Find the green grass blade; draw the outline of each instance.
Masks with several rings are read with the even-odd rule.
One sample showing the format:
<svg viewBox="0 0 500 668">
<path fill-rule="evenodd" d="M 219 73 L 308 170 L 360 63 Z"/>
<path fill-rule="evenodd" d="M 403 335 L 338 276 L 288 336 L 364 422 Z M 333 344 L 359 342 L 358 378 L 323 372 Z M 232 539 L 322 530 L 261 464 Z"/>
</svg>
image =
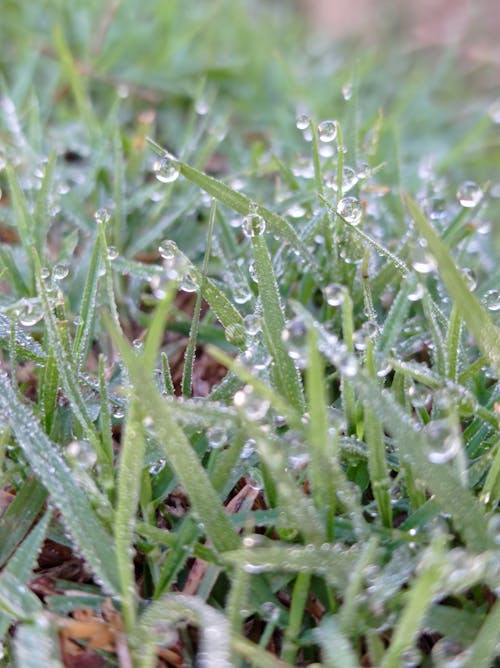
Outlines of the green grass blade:
<svg viewBox="0 0 500 668">
<path fill-rule="evenodd" d="M 322 649 L 322 656 L 324 668 L 359 668 L 359 662 L 349 641 L 345 634 L 340 629 L 337 620 L 333 617 L 325 617 L 322 620 L 320 626 L 313 631 L 315 638 L 317 638 Z"/>
<path fill-rule="evenodd" d="M 35 244 L 39 256 L 43 258 L 46 238 L 50 223 L 50 202 L 51 190 L 53 186 L 54 175 L 56 160 L 56 152 L 52 151 L 46 164 L 40 190 L 37 196 L 34 209 L 33 218 L 36 223 L 34 227 Z"/>
<path fill-rule="evenodd" d="M 413 476 L 425 482 L 435 495 L 435 499 L 443 511 L 452 515 L 456 527 L 462 534 L 471 549 L 476 550 L 485 549 L 492 543 L 486 530 L 483 508 L 477 500 L 460 482 L 453 471 L 446 466 L 429 463 L 428 457 L 432 449 L 425 435 L 414 426 L 390 393 L 386 390 L 380 391 L 379 386 L 370 379 L 358 377 L 355 381 L 356 388 L 364 402 L 372 408 L 394 437 L 400 454 L 400 460 L 411 467 Z"/>
<path fill-rule="evenodd" d="M 150 419 L 158 441 L 163 447 L 170 464 L 177 475 L 181 484 L 185 489 L 194 510 L 204 525 L 206 533 L 217 550 L 225 550 L 235 548 L 240 542 L 223 510 L 220 499 L 211 484 L 206 472 L 175 417 L 175 407 L 163 398 L 150 376 L 145 370 L 142 362 L 119 336 L 108 317 L 107 323 L 128 369 L 137 396 L 147 398 L 147 403 L 144 409 L 145 417 Z"/>
<path fill-rule="evenodd" d="M 500 333 L 498 329 L 493 323 L 485 308 L 481 304 L 475 295 L 471 293 L 462 274 L 455 264 L 446 246 L 427 221 L 417 205 L 408 195 L 405 199 L 407 207 L 419 230 L 428 242 L 429 249 L 433 254 L 437 262 L 443 281 L 482 353 L 486 356 L 494 370 L 500 375 Z"/>
<path fill-rule="evenodd" d="M 255 211 L 264 218 L 270 232 L 285 242 L 289 243 L 292 248 L 300 253 L 306 263 L 311 263 L 312 268 L 317 266 L 307 247 L 300 239 L 291 225 L 283 218 L 264 206 L 256 205 L 251 199 L 214 178 L 207 175 L 179 160 L 180 171 L 183 176 L 223 204 L 244 216 L 251 211 Z M 164 155 L 165 151 L 153 141 L 148 138 L 149 143 L 159 155 Z"/>
<path fill-rule="evenodd" d="M 101 263 L 102 253 L 101 244 L 94 243 L 81 300 L 79 313 L 80 321 L 75 333 L 73 345 L 73 353 L 77 360 L 77 366 L 79 370 L 82 367 L 88 354 L 94 327 L 98 288 L 99 284 L 99 272 Z"/>
<path fill-rule="evenodd" d="M 500 601 L 497 600 L 489 612 L 476 638 L 470 648 L 464 663 L 464 668 L 488 668 L 495 664 L 495 659 L 498 655 L 498 642 L 500 634 Z"/>
<path fill-rule="evenodd" d="M 117 593 L 120 589 L 116 572 L 116 556 L 111 538 L 105 531 L 96 516 L 87 496 L 79 486 L 74 483 L 72 471 L 61 456 L 59 448 L 47 438 L 30 409 L 19 402 L 5 374 L 0 374 L 0 409 L 12 430 L 20 447 L 35 473 L 49 492 L 54 503 L 60 510 L 64 523 L 77 543 L 79 549 L 91 568 L 109 592 Z"/>
<path fill-rule="evenodd" d="M 289 356 L 282 338 L 282 334 L 285 329 L 285 322 L 283 314 L 280 295 L 266 243 L 263 235 L 254 235 L 252 241 L 255 267 L 263 314 L 263 328 L 269 351 L 274 362 L 273 373 L 275 384 L 278 390 L 299 413 L 304 411 L 304 399 L 302 386 L 299 374 L 294 362 Z"/>
<path fill-rule="evenodd" d="M 15 548 L 21 541 L 29 530 L 42 508 L 47 496 L 47 492 L 43 486 L 34 478 L 30 478 L 21 486 L 12 502 L 0 518 L 0 566 L 3 566 Z"/>
<path fill-rule="evenodd" d="M 143 416 L 138 399 L 134 397 L 130 401 L 120 455 L 118 472 L 117 489 L 117 502 L 114 523 L 114 531 L 117 565 L 121 588 L 121 598 L 125 623 L 129 633 L 133 631 L 136 620 L 136 598 L 134 572 L 133 555 L 134 520 L 136 516 L 144 462 L 145 444 L 145 439 L 142 421 Z"/>
<path fill-rule="evenodd" d="M 59 643 L 58 630 L 55 624 L 42 617 L 33 624 L 21 624 L 17 630 L 14 641 L 16 668 L 40 668 L 40 666 L 49 666 L 52 668 L 63 668 L 63 664 L 59 652 Z"/>
<path fill-rule="evenodd" d="M 49 510 L 40 520 L 16 551 L 3 570 L 0 576 L 0 582 L 3 576 L 13 576 L 21 585 L 25 585 L 31 575 L 32 571 L 36 564 L 38 554 L 42 545 L 51 515 Z M 12 621 L 9 615 L 0 612 L 0 641 L 4 637 Z"/>
</svg>

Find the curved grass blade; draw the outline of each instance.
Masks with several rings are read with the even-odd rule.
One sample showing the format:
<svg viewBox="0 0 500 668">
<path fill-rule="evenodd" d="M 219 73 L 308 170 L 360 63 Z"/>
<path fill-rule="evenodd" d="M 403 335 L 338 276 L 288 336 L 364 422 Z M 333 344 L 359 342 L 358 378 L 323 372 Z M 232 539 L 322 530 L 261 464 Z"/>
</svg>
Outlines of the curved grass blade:
<svg viewBox="0 0 500 668">
<path fill-rule="evenodd" d="M 276 387 L 281 394 L 298 411 L 302 413 L 305 405 L 303 391 L 299 373 L 293 361 L 288 354 L 284 343 L 281 337 L 285 328 L 285 324 L 278 285 L 274 273 L 267 245 L 262 235 L 254 235 L 252 239 L 255 269 L 263 313 L 263 329 L 269 351 L 274 362 L 273 374 Z"/>
<path fill-rule="evenodd" d="M 183 176 L 226 206 L 243 215 L 247 215 L 250 211 L 254 211 L 264 218 L 269 229 L 272 233 L 283 241 L 289 243 L 292 248 L 300 253 L 301 257 L 312 267 L 317 266 L 305 243 L 299 238 L 291 225 L 283 218 L 271 210 L 254 203 L 250 198 L 231 188 L 222 182 L 188 165 L 182 161 L 178 161 L 179 168 Z M 149 137 L 148 142 L 159 155 L 164 155 L 166 151 Z"/>
<path fill-rule="evenodd" d="M 40 666 L 49 666 L 52 668 L 63 668 L 63 664 L 60 657 L 58 631 L 56 626 L 43 616 L 39 617 L 34 624 L 26 624 L 20 625 L 16 632 L 14 642 L 16 665 L 19 668 L 40 668 Z"/>
<path fill-rule="evenodd" d="M 60 449 L 52 443 L 41 429 L 37 420 L 28 407 L 19 402 L 5 373 L 0 373 L 0 414 L 10 426 L 20 447 L 35 473 L 49 492 L 54 503 L 60 511 L 65 524 L 78 545 L 79 549 L 96 576 L 101 580 L 108 591 L 118 593 L 120 589 L 116 571 L 116 556 L 112 541 L 97 518 L 86 494 L 73 480 L 73 473 L 60 454 Z"/>
<path fill-rule="evenodd" d="M 145 368 L 141 358 L 134 353 L 114 328 L 110 318 L 106 317 L 107 326 L 111 333 L 128 369 L 137 396 L 142 397 L 148 402 L 144 407 L 145 416 L 149 418 L 158 440 L 165 450 L 166 455 L 181 484 L 185 489 L 194 510 L 204 525 L 206 533 L 217 550 L 233 549 L 240 544 L 228 518 L 224 512 L 218 495 L 211 484 L 208 476 L 186 436 L 176 420 L 174 407 L 164 399 Z"/>
<path fill-rule="evenodd" d="M 495 371 L 500 375 L 500 331 L 493 323 L 485 308 L 481 304 L 475 295 L 471 293 L 461 272 L 457 269 L 446 245 L 438 236 L 416 204 L 409 196 L 405 196 L 406 205 L 419 230 L 428 242 L 429 248 L 437 261 L 442 279 L 455 304 L 460 311 L 465 323 L 474 337 L 479 348 L 488 359 Z"/>
<path fill-rule="evenodd" d="M 137 634 L 137 638 L 142 648 L 142 655 L 141 668 L 154 665 L 154 645 L 162 641 L 164 635 L 169 633 L 177 622 L 183 619 L 187 619 L 200 626 L 201 636 L 197 665 L 201 668 L 231 668 L 232 664 L 230 658 L 230 630 L 228 622 L 225 616 L 213 608 L 204 603 L 200 598 L 193 596 L 189 597 L 181 594 L 171 594 L 151 604 L 141 617 Z"/>
</svg>

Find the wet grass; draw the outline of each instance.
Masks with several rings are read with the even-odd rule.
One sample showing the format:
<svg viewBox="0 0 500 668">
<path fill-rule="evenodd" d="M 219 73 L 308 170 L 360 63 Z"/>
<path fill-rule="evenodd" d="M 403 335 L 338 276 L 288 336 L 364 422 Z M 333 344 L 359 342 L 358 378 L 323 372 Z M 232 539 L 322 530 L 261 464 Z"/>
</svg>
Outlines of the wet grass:
<svg viewBox="0 0 500 668">
<path fill-rule="evenodd" d="M 490 223 L 499 216 L 493 70 L 465 63 L 453 50 L 405 54 L 396 43 L 372 51 L 310 38 L 299 18 L 279 3 L 176 3 L 122 3 L 7 5 L 1 25 L 0 210 L 0 458 L 2 482 L 0 528 L 0 628 L 4 666 L 163 666 L 385 666 L 492 666 L 498 660 L 500 564 L 499 346 L 498 233 Z"/>
</svg>

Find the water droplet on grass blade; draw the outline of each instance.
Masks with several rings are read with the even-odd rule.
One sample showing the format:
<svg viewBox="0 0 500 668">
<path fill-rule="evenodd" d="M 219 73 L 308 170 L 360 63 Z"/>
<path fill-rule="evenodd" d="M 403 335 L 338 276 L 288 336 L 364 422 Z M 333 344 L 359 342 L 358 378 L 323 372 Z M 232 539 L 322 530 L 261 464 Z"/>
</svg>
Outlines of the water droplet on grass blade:
<svg viewBox="0 0 500 668">
<path fill-rule="evenodd" d="M 461 271 L 463 277 L 466 283 L 468 288 L 471 292 L 475 290 L 477 286 L 477 277 L 475 271 L 468 267 L 464 267 Z"/>
<path fill-rule="evenodd" d="M 259 214 L 255 212 L 250 212 L 243 218 L 242 225 L 242 229 L 245 236 L 249 238 L 259 236 L 264 233 L 266 228 L 266 224 L 264 218 Z"/>
<path fill-rule="evenodd" d="M 361 220 L 362 214 L 362 208 L 358 199 L 354 197 L 344 197 L 337 203 L 337 212 L 344 220 L 352 225 L 357 226 Z"/>
<path fill-rule="evenodd" d="M 295 120 L 295 124 L 297 128 L 298 129 L 302 131 L 308 128 L 309 126 L 310 121 L 310 117 L 306 114 L 298 114 Z"/>
<path fill-rule="evenodd" d="M 225 337 L 228 342 L 234 345 L 239 346 L 244 345 L 246 338 L 246 331 L 244 326 L 238 323 L 234 323 L 227 326 L 225 330 Z"/>
<path fill-rule="evenodd" d="M 227 440 L 227 432 L 225 428 L 216 426 L 211 426 L 207 431 L 207 438 L 209 447 L 213 449 L 217 449 L 222 448 L 226 444 Z"/>
<path fill-rule="evenodd" d="M 180 174 L 180 167 L 178 161 L 170 154 L 167 153 L 163 156 L 154 162 L 153 168 L 157 180 L 163 183 L 170 183 L 176 181 Z"/>
<path fill-rule="evenodd" d="M 343 303 L 345 295 L 345 291 L 344 287 L 340 284 L 336 283 L 331 283 L 324 288 L 324 296 L 327 303 L 331 306 L 338 306 Z"/>
<path fill-rule="evenodd" d="M 53 269 L 52 276 L 53 280 L 57 281 L 65 279 L 69 273 L 69 265 L 60 263 L 55 265 Z"/>
<path fill-rule="evenodd" d="M 496 124 L 500 124 L 500 99 L 498 99 L 490 105 L 489 110 L 488 108 L 488 113 L 492 121 Z"/>
<path fill-rule="evenodd" d="M 472 208 L 478 205 L 482 199 L 484 194 L 478 184 L 472 181 L 466 181 L 458 188 L 456 196 L 461 206 L 465 208 Z"/>
<path fill-rule="evenodd" d="M 342 94 L 345 101 L 349 101 L 351 99 L 353 91 L 353 85 L 351 81 L 345 83 L 342 87 Z"/>
<path fill-rule="evenodd" d="M 428 274 L 436 270 L 437 267 L 437 263 L 434 257 L 427 248 L 427 246 L 421 243 L 417 243 L 412 250 L 412 265 L 415 271 L 420 274 Z"/>
<path fill-rule="evenodd" d="M 30 302 L 25 302 L 20 311 L 18 317 L 19 323 L 24 326 L 28 327 L 33 326 L 43 319 L 44 313 L 42 305 L 36 302 Z"/>
<path fill-rule="evenodd" d="M 118 258 L 119 253 L 117 248 L 114 246 L 109 246 L 107 249 L 107 256 L 108 260 L 113 261 Z"/>
<path fill-rule="evenodd" d="M 323 120 L 318 126 L 318 137 L 321 142 L 329 143 L 334 141 L 337 135 L 337 122 L 334 120 Z"/>
<path fill-rule="evenodd" d="M 305 365 L 307 356 L 307 347 L 306 343 L 307 339 L 307 326 L 305 320 L 300 317 L 296 317 L 288 323 L 286 327 L 282 332 L 281 337 L 282 341 L 286 344 L 289 356 L 300 366 Z"/>
<path fill-rule="evenodd" d="M 109 211 L 105 208 L 99 208 L 94 214 L 94 218 L 97 224 L 104 224 L 108 223 L 111 217 Z"/>
<path fill-rule="evenodd" d="M 431 450 L 428 455 L 429 461 L 434 464 L 444 464 L 450 461 L 459 454 L 461 447 L 461 439 L 459 435 L 455 430 L 451 429 L 448 420 L 436 420 L 428 424 L 425 429 L 431 443 Z"/>
<path fill-rule="evenodd" d="M 483 302 L 487 309 L 492 312 L 500 311 L 500 291 L 496 290 L 497 289 L 493 289 L 486 292 L 483 298 Z"/>
</svg>

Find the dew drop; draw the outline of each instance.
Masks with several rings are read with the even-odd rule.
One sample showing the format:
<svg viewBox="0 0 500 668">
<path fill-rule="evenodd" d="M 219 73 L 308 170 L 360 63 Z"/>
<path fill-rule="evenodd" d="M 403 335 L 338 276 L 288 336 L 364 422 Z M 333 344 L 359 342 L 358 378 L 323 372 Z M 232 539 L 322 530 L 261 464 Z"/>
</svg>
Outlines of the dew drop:
<svg viewBox="0 0 500 668">
<path fill-rule="evenodd" d="M 427 425 L 425 430 L 430 440 L 432 448 L 428 455 L 429 461 L 434 464 L 444 464 L 450 461 L 459 454 L 461 447 L 461 440 L 458 434 L 450 430 L 450 426 L 446 420 L 436 420 Z"/>
<path fill-rule="evenodd" d="M 358 369 L 358 363 L 356 358 L 354 354 L 350 353 L 346 353 L 339 360 L 338 365 L 339 371 L 345 376 L 351 378 L 357 375 Z"/>
<path fill-rule="evenodd" d="M 295 122 L 296 128 L 302 131 L 308 128 L 310 123 L 310 117 L 306 114 L 300 114 L 296 116 Z"/>
<path fill-rule="evenodd" d="M 253 336 L 257 335 L 260 330 L 261 332 L 261 321 L 258 315 L 252 314 L 248 314 L 244 319 L 246 330 L 249 336 Z"/>
<path fill-rule="evenodd" d="M 178 161 L 170 154 L 167 153 L 154 163 L 153 168 L 157 180 L 163 183 L 170 183 L 175 181 L 178 179 L 180 172 L 180 167 Z"/>
<path fill-rule="evenodd" d="M 233 287 L 232 295 L 234 300 L 236 304 L 244 304 L 251 300 L 252 294 L 248 288 L 243 285 Z"/>
<path fill-rule="evenodd" d="M 361 220 L 362 212 L 362 208 L 358 199 L 354 197 L 344 197 L 337 203 L 337 212 L 339 216 L 352 225 L 357 226 Z"/>
<path fill-rule="evenodd" d="M 482 190 L 478 185 L 478 184 L 472 181 L 466 181 L 458 188 L 456 196 L 461 206 L 465 208 L 472 208 L 478 205 L 482 199 L 484 194 Z"/>
<path fill-rule="evenodd" d="M 46 267 L 42 267 L 40 273 L 42 280 L 46 281 L 46 280 L 50 278 L 50 270 Z"/>
<path fill-rule="evenodd" d="M 168 240 L 163 240 L 158 247 L 158 251 L 161 257 L 166 260 L 172 260 L 175 258 L 177 251 L 177 246 L 174 241 Z"/>
<path fill-rule="evenodd" d="M 492 312 L 496 312 L 500 310 L 500 291 L 496 290 L 497 289 L 493 289 L 486 292 L 483 298 L 483 302 L 487 309 Z"/>
<path fill-rule="evenodd" d="M 323 120 L 318 126 L 318 137 L 320 141 L 326 143 L 333 142 L 337 135 L 337 124 L 335 120 Z"/>
<path fill-rule="evenodd" d="M 345 101 L 349 101 L 351 99 L 353 91 L 353 85 L 351 81 L 345 83 L 342 87 L 342 94 Z"/>
<path fill-rule="evenodd" d="M 435 196 L 430 198 L 428 207 L 429 213 L 429 217 L 433 220 L 441 220 L 447 216 L 447 204 L 445 199 L 439 196 Z"/>
<path fill-rule="evenodd" d="M 343 303 L 345 295 L 344 287 L 340 284 L 336 283 L 331 283 L 324 288 L 324 296 L 327 303 L 331 306 L 338 306 Z"/>
<path fill-rule="evenodd" d="M 42 305 L 38 303 L 34 302 L 26 302 L 19 313 L 18 318 L 20 324 L 27 327 L 33 326 L 39 322 L 42 319 L 44 314 Z"/>
<path fill-rule="evenodd" d="M 305 320 L 299 316 L 289 322 L 286 327 L 282 332 L 281 337 L 282 341 L 286 344 L 289 356 L 301 367 L 306 364 L 307 348 L 306 342 L 307 340 L 307 326 Z"/>
<path fill-rule="evenodd" d="M 414 302 L 418 301 L 422 299 L 425 293 L 425 289 L 422 283 L 418 282 L 417 282 L 414 289 L 407 296 L 408 301 L 413 302 Z"/>
<path fill-rule="evenodd" d="M 52 278 L 56 281 L 63 280 L 68 276 L 69 272 L 69 267 L 67 264 L 59 263 L 54 266 L 52 274 Z"/>
<path fill-rule="evenodd" d="M 250 212 L 243 218 L 242 225 L 242 229 L 245 236 L 249 238 L 259 236 L 263 234 L 266 228 L 266 224 L 264 218 L 259 214 L 255 212 Z"/>
<path fill-rule="evenodd" d="M 489 110 L 488 108 L 488 113 L 492 121 L 496 124 L 500 124 L 500 99 L 498 99 L 490 105 Z"/>
<path fill-rule="evenodd" d="M 427 246 L 419 243 L 412 249 L 412 265 L 415 271 L 420 274 L 428 274 L 437 269 L 437 263 L 434 257 L 427 248 Z"/>
<path fill-rule="evenodd" d="M 114 246 L 109 246 L 107 249 L 107 256 L 108 260 L 113 261 L 118 258 L 119 254 L 118 249 Z"/>
<path fill-rule="evenodd" d="M 411 647 L 402 652 L 400 658 L 400 662 L 401 668 L 418 668 L 421 664 L 422 659 L 422 655 L 420 651 L 416 648 Z"/>
<path fill-rule="evenodd" d="M 94 216 L 96 223 L 101 224 L 107 224 L 110 220 L 111 217 L 109 211 L 105 208 L 99 208 L 99 209 L 95 211 Z"/>
<path fill-rule="evenodd" d="M 211 426 L 207 431 L 207 438 L 209 447 L 213 449 L 217 449 L 222 448 L 226 444 L 227 440 L 227 431 L 223 427 L 215 426 Z"/>
</svg>

